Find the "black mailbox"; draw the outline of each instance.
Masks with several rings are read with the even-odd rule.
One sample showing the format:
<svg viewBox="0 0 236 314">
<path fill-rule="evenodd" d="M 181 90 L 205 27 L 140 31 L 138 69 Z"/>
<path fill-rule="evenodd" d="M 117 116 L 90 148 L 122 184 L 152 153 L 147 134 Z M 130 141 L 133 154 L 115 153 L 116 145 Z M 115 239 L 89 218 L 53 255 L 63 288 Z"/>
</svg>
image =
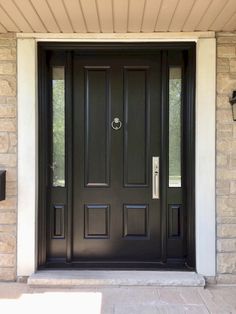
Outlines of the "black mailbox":
<svg viewBox="0 0 236 314">
<path fill-rule="evenodd" d="M 6 171 L 4 170 L 0 170 L 0 201 L 5 200 L 6 194 Z"/>
</svg>

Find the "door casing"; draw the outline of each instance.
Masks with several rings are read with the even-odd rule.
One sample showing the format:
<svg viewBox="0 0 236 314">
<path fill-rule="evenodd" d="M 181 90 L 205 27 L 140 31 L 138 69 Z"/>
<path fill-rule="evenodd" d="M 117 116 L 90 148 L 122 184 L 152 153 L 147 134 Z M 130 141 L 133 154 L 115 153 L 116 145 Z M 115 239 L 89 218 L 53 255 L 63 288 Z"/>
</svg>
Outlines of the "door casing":
<svg viewBox="0 0 236 314">
<path fill-rule="evenodd" d="M 187 42 L 180 43 L 131 43 L 133 44 L 107 43 L 40 43 L 38 46 L 38 53 L 39 75 L 38 79 L 39 85 L 39 176 L 39 202 L 38 237 L 38 267 L 44 266 L 46 259 L 46 192 L 45 188 L 47 184 L 47 159 L 45 149 L 47 145 L 46 141 L 48 129 L 45 117 L 46 111 L 45 111 L 47 100 L 46 87 L 44 78 L 47 70 L 45 62 L 46 52 L 50 50 L 60 50 L 69 51 L 73 50 L 90 51 L 109 51 L 109 52 L 122 50 L 142 51 L 171 50 L 184 50 L 188 55 L 188 76 L 189 80 L 186 86 L 186 93 L 187 97 L 186 101 L 187 105 L 185 118 L 183 123 L 188 135 L 185 139 L 186 146 L 185 153 L 188 158 L 186 158 L 186 172 L 188 173 L 186 185 L 187 187 L 186 207 L 188 208 L 187 215 L 187 241 L 188 263 L 194 267 L 195 263 L 195 207 L 194 209 L 195 200 L 195 110 L 195 43 Z M 167 135 L 166 127 L 162 127 L 162 133 L 161 137 L 162 141 L 162 156 L 166 156 L 166 151 L 164 151 Z M 166 92 L 166 87 L 164 83 L 162 90 L 162 104 L 165 102 Z M 162 106 L 162 121 L 167 121 L 167 113 Z M 165 206 L 165 192 L 163 187 L 161 191 L 163 206 Z M 71 84 L 71 77 L 69 73 L 66 78 L 67 84 Z M 67 63 L 70 64 L 71 59 L 70 53 L 67 53 Z M 71 214 L 69 213 L 67 224 L 70 225 L 70 218 Z M 67 101 L 70 101 L 70 93 L 66 95 Z M 162 178 L 164 187 L 167 178 Z M 69 162 L 68 164 L 68 171 L 72 171 Z M 68 195 L 68 201 L 70 202 L 72 196 Z M 68 143 L 68 150 L 70 148 L 71 143 Z M 68 227 L 68 236 L 71 231 Z M 163 236 L 163 241 L 167 240 Z M 72 115 L 69 111 L 68 116 Z M 162 126 L 166 124 L 162 122 Z"/>
</svg>

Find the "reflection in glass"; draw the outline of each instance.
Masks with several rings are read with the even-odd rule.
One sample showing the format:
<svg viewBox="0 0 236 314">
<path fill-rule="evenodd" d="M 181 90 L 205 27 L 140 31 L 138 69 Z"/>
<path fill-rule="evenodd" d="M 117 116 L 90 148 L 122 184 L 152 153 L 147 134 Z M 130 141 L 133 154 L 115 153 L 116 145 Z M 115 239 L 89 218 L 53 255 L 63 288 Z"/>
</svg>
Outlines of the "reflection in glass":
<svg viewBox="0 0 236 314">
<path fill-rule="evenodd" d="M 171 67 L 169 70 L 169 187 L 181 187 L 181 104 L 182 82 L 182 72 L 180 67 Z"/>
<path fill-rule="evenodd" d="M 52 159 L 53 181 L 53 186 L 65 187 L 65 91 L 64 66 L 55 66 L 52 70 L 52 94 L 53 116 L 53 154 Z"/>
</svg>

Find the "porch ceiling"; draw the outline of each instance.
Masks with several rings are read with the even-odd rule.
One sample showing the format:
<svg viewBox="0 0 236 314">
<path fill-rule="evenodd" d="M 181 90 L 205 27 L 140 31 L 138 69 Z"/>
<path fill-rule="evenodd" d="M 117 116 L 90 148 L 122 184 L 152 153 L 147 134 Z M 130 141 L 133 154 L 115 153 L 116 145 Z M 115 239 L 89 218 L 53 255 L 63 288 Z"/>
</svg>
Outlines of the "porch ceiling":
<svg viewBox="0 0 236 314">
<path fill-rule="evenodd" d="M 198 31 L 236 31 L 236 0 L 0 0 L 0 32 L 22 32 L 29 33 L 33 32 L 42 33 L 120 33 L 134 32 L 137 33 L 142 32 L 146 33 L 157 32 L 178 32 L 185 31 L 189 32 Z"/>
</svg>

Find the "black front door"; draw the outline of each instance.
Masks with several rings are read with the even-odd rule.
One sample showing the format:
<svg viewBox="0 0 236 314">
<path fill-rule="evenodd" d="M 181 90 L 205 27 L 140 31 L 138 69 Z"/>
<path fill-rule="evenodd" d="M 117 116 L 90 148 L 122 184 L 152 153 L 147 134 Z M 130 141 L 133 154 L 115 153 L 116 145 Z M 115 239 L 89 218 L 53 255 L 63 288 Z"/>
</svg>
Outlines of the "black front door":
<svg viewBox="0 0 236 314">
<path fill-rule="evenodd" d="M 189 76 L 189 56 L 182 50 L 171 51 L 158 49 L 154 51 L 118 50 L 106 51 L 73 49 L 73 51 L 48 51 L 44 53 L 45 68 L 48 72 L 45 101 L 48 105 L 45 126 L 48 148 L 44 155 L 44 160 L 47 165 L 45 174 L 47 199 L 45 206 L 45 244 L 40 247 L 41 260 L 38 264 L 51 266 L 121 268 L 150 268 L 174 266 L 179 268 L 192 262 L 188 255 L 191 250 L 189 241 L 188 216 L 191 212 L 186 195 L 187 191 L 187 168 L 186 155 L 188 143 L 184 126 L 188 105 L 187 77 Z"/>
<path fill-rule="evenodd" d="M 79 56 L 74 58 L 74 115 L 73 132 L 74 136 L 73 147 L 73 196 L 74 209 L 73 214 L 73 258 L 78 261 L 121 262 L 154 262 L 161 259 L 161 222 L 160 199 L 152 199 L 152 156 L 160 156 L 160 102 L 161 98 L 160 87 L 160 53 L 153 55 L 123 55 Z"/>
</svg>

